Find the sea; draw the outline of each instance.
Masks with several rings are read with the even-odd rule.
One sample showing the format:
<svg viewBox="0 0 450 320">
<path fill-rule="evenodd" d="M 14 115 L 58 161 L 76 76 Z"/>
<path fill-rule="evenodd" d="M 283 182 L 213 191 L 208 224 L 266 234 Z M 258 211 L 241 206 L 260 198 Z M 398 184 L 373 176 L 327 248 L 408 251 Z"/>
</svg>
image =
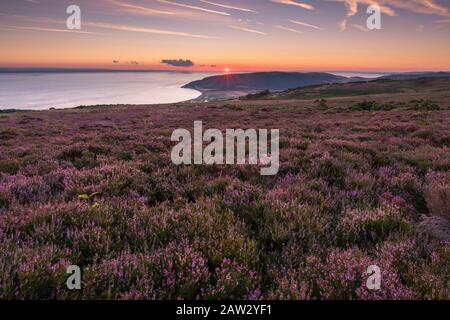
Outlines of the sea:
<svg viewBox="0 0 450 320">
<path fill-rule="evenodd" d="M 0 110 L 16 109 L 21 110 L 40 110 L 72 108 L 80 106 L 130 104 L 160 104 L 181 102 L 197 98 L 202 94 L 198 91 L 181 87 L 192 81 L 215 75 L 215 73 L 197 72 L 76 72 L 19 72 L 15 73 L 11 72 L 0 73 Z M 384 75 L 380 73 L 329 72 L 338 75 L 350 77 L 358 76 L 372 78 Z"/>
<path fill-rule="evenodd" d="M 212 75 L 211 73 L 202 73 L 192 72 L 188 73 L 176 72 L 91 72 L 26 73 L 0 73 L 0 110 L 12 109 L 25 110 L 46 110 L 52 108 L 61 109 L 81 106 L 123 104 L 159 104 L 180 102 L 197 98 L 201 95 L 199 91 L 181 88 L 184 84 Z"/>
</svg>

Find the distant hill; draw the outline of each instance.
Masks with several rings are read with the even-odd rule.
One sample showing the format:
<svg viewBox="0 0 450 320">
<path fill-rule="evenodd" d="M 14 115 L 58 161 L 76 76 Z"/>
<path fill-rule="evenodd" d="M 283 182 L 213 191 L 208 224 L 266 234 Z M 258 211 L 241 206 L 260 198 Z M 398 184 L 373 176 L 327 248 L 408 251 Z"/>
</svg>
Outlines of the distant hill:
<svg viewBox="0 0 450 320">
<path fill-rule="evenodd" d="M 234 74 L 207 77 L 201 80 L 191 82 L 182 88 L 194 89 L 203 92 L 212 90 L 215 91 L 239 91 L 248 92 L 260 90 L 269 90 L 276 91 L 285 90 L 291 88 L 301 87 L 313 85 L 332 83 L 341 83 L 351 81 L 352 78 L 348 78 L 327 73 L 309 73 L 287 72 L 260 72 L 256 73 Z"/>
<path fill-rule="evenodd" d="M 409 72 L 411 73 L 406 73 L 392 74 L 380 77 L 377 79 L 388 79 L 396 80 L 411 79 L 420 78 L 441 77 L 450 77 L 450 72 Z"/>
<path fill-rule="evenodd" d="M 450 77 L 423 77 L 421 78 L 407 78 L 402 80 L 384 79 L 380 79 L 362 82 L 353 82 L 334 84 L 317 85 L 305 87 L 301 87 L 280 92 L 269 92 L 267 91 L 256 94 L 250 94 L 240 99 L 255 100 L 268 100 L 291 99 L 298 99 L 302 100 L 339 97 L 363 96 L 367 96 L 385 94 L 415 94 L 423 92 L 448 92 L 450 89 Z"/>
<path fill-rule="evenodd" d="M 421 90 L 412 81 L 403 88 L 398 87 L 399 83 L 393 86 L 385 81 L 439 78 L 450 78 L 450 72 L 438 72 L 404 73 L 392 74 L 373 79 L 358 77 L 347 77 L 326 73 L 312 72 L 308 73 L 290 72 L 258 72 L 256 73 L 230 74 L 209 77 L 189 83 L 182 87 L 197 90 L 202 92 L 201 96 L 194 101 L 201 102 L 232 99 L 248 95 L 246 99 L 266 99 L 272 97 L 288 98 L 293 97 L 301 99 L 320 96 L 327 97 L 357 95 L 368 95 L 373 94 L 402 92 L 410 90 Z M 276 93 L 287 90 L 288 92 Z M 421 80 L 420 83 L 426 80 Z"/>
</svg>

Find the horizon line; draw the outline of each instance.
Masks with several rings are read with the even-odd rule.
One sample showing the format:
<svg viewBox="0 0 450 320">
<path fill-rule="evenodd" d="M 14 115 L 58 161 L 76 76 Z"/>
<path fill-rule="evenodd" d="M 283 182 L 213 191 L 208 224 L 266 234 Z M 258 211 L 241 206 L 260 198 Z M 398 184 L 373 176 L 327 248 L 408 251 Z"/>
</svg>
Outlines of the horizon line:
<svg viewBox="0 0 450 320">
<path fill-rule="evenodd" d="M 134 73 L 156 72 L 179 73 L 221 73 L 221 70 L 189 70 L 185 69 L 181 70 L 159 69 L 122 69 L 106 68 L 72 67 L 0 67 L 0 73 L 93 73 L 97 72 L 112 73 L 116 72 L 119 73 L 125 72 Z M 317 69 L 307 70 L 296 69 L 286 70 L 279 70 L 276 69 L 272 70 L 237 70 L 233 73 L 252 72 L 252 73 L 263 72 L 288 72 L 311 73 L 317 72 L 326 73 L 340 72 L 343 73 L 365 73 L 369 74 L 392 73 L 429 73 L 450 72 L 450 69 L 428 70 L 429 69 L 417 70 L 410 69 L 408 70 L 334 70 L 321 70 Z"/>
</svg>

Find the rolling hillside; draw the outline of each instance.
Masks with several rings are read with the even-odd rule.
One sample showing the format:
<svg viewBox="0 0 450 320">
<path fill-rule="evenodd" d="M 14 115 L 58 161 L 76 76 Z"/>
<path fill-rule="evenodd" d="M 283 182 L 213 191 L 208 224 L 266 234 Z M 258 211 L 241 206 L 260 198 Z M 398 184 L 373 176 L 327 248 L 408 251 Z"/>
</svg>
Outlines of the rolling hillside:
<svg viewBox="0 0 450 320">
<path fill-rule="evenodd" d="M 439 93 L 440 98 L 448 97 L 450 92 L 450 78 L 445 77 L 441 78 L 433 77 L 425 78 L 399 80 L 384 79 L 371 81 L 318 85 L 298 88 L 280 92 L 263 92 L 258 94 L 245 96 L 241 99 L 258 100 L 274 100 L 297 99 L 303 100 L 312 99 L 320 99 L 338 97 L 350 97 L 380 95 L 407 94 L 413 97 L 417 95 L 433 95 L 433 93 Z"/>
</svg>

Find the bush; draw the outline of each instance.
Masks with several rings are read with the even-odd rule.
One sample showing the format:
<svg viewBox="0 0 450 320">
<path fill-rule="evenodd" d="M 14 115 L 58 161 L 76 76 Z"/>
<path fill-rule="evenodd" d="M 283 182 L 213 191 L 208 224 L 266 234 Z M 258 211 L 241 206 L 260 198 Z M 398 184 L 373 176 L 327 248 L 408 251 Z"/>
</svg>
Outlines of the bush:
<svg viewBox="0 0 450 320">
<path fill-rule="evenodd" d="M 442 174 L 430 172 L 426 177 L 427 183 L 425 190 L 425 197 L 428 208 L 431 214 L 437 216 L 444 218 L 450 221 L 450 176 L 446 177 L 445 174 Z"/>
<path fill-rule="evenodd" d="M 20 169 L 20 165 L 18 161 L 12 160 L 0 160 L 0 172 L 6 173 L 12 175 L 16 174 L 19 170 Z"/>
</svg>

